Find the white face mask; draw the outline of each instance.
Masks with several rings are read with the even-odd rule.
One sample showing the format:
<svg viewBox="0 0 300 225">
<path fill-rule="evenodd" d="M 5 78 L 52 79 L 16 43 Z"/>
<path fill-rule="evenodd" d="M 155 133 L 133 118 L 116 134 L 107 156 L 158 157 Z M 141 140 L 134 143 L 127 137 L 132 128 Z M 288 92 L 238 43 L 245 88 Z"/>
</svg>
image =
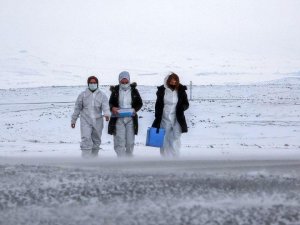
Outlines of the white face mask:
<svg viewBox="0 0 300 225">
<path fill-rule="evenodd" d="M 95 91 L 98 87 L 98 84 L 90 83 L 89 82 L 88 87 L 91 91 Z"/>
<path fill-rule="evenodd" d="M 124 90 L 128 90 L 130 86 L 130 83 L 126 83 L 128 84 L 120 84 L 121 89 Z"/>
</svg>

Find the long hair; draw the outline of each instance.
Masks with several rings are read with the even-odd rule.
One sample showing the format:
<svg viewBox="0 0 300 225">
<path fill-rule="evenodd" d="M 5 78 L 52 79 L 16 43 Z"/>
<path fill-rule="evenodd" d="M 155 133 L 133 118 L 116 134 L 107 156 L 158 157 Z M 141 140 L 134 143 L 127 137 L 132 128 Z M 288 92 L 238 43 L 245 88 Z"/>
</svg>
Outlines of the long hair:
<svg viewBox="0 0 300 225">
<path fill-rule="evenodd" d="M 175 89 L 178 90 L 180 82 L 179 76 L 173 72 L 169 75 L 169 76 L 166 82 L 166 83 L 169 88 L 170 82 L 173 78 L 176 82 L 176 84 Z"/>
</svg>

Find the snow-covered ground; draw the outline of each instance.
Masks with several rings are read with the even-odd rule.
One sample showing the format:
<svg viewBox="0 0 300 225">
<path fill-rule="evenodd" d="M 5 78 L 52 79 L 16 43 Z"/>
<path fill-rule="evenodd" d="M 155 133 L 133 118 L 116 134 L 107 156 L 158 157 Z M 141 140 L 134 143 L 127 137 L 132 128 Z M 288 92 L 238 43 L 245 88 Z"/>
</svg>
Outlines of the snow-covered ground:
<svg viewBox="0 0 300 225">
<path fill-rule="evenodd" d="M 79 147 L 80 135 L 78 125 L 74 131 L 70 127 L 70 119 L 76 97 L 85 87 L 81 86 L 65 87 L 49 87 L 0 90 L 0 224 L 6 225 L 25 224 L 170 224 L 204 224 L 208 225 L 231 224 L 285 224 L 296 225 L 300 224 L 300 106 L 300 78 L 290 78 L 251 85 L 213 85 L 193 86 L 193 98 L 190 102 L 190 108 L 186 113 L 190 133 L 182 135 L 182 157 L 176 160 L 160 159 L 159 149 L 145 146 L 146 129 L 153 121 L 156 86 L 138 86 L 145 103 L 140 113 L 140 132 L 136 139 L 135 157 L 131 160 L 118 160 L 113 150 L 112 137 L 106 134 L 107 124 L 104 129 L 102 149 L 98 159 L 90 160 L 81 159 Z M 101 86 L 102 90 L 109 94 L 109 86 Z"/>
<path fill-rule="evenodd" d="M 232 159 L 236 157 L 240 159 L 254 159 L 285 158 L 292 159 L 300 156 L 300 78 L 291 78 L 252 85 L 194 86 L 192 92 L 193 98 L 190 109 L 186 113 L 190 133 L 182 135 L 182 156 L 196 156 L 212 158 L 219 157 L 223 159 Z M 74 106 L 74 102 L 78 95 L 85 87 L 52 87 L 0 90 L 0 156 L 44 156 L 45 154 L 55 156 L 73 156 L 77 157 L 80 155 L 79 144 L 80 139 L 79 126 L 73 131 L 70 127 L 70 119 Z M 146 130 L 152 123 L 154 116 L 154 107 L 156 87 L 146 86 L 138 86 L 145 104 L 139 113 L 140 119 L 140 131 L 136 139 L 136 146 L 135 153 L 137 157 L 146 155 L 155 157 L 160 155 L 158 149 L 145 146 Z M 105 123 L 102 140 L 103 141 L 101 155 L 105 157 L 115 156 L 112 144 L 112 136 L 107 134 L 107 123 Z M 109 95 L 109 86 L 102 86 L 101 89 Z"/>
</svg>

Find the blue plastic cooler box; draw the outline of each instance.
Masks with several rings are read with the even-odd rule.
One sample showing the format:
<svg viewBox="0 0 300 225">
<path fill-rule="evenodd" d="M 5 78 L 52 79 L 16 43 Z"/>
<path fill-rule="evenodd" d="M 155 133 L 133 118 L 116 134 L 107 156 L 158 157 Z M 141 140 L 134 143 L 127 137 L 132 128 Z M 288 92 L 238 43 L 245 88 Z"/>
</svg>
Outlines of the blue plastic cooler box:
<svg viewBox="0 0 300 225">
<path fill-rule="evenodd" d="M 116 115 L 111 115 L 114 117 L 121 117 L 119 118 L 128 117 L 132 117 L 133 115 L 134 109 L 130 108 L 122 108 L 124 109 L 119 109 L 118 114 Z"/>
<path fill-rule="evenodd" d="M 157 128 L 150 127 L 152 128 L 148 128 L 147 133 L 146 146 L 158 147 L 162 147 L 163 145 L 165 133 L 165 129 L 161 128 L 157 129 Z"/>
</svg>

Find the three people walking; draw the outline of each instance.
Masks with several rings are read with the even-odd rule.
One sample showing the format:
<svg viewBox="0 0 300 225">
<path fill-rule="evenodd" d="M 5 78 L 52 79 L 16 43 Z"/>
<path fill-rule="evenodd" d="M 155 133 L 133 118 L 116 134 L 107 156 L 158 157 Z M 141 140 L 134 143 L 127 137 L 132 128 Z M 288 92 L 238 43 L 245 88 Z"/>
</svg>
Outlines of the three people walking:
<svg viewBox="0 0 300 225">
<path fill-rule="evenodd" d="M 111 94 L 109 100 L 103 92 L 98 89 L 98 79 L 93 76 L 88 78 L 88 88 L 78 96 L 72 118 L 71 125 L 73 129 L 79 116 L 80 116 L 81 138 L 82 157 L 97 156 L 101 142 L 101 138 L 103 127 L 103 117 L 109 122 L 108 127 L 108 134 L 113 135 L 114 149 L 118 157 L 129 157 L 133 156 L 135 137 L 138 133 L 138 117 L 137 112 L 143 107 L 143 102 L 135 83 L 131 83 L 130 78 L 130 74 L 126 71 L 119 73 L 119 84 L 110 88 Z M 172 73 L 166 77 L 163 85 L 159 86 L 156 94 L 157 96 L 155 107 L 155 118 L 152 127 L 165 129 L 164 145 L 160 148 L 161 155 L 167 157 L 175 157 L 179 156 L 181 144 L 181 134 L 186 133 L 188 129 L 184 113 L 189 107 L 189 103 L 186 92 L 187 87 L 181 84 L 177 74 Z M 124 110 L 130 114 L 123 114 Z"/>
</svg>

